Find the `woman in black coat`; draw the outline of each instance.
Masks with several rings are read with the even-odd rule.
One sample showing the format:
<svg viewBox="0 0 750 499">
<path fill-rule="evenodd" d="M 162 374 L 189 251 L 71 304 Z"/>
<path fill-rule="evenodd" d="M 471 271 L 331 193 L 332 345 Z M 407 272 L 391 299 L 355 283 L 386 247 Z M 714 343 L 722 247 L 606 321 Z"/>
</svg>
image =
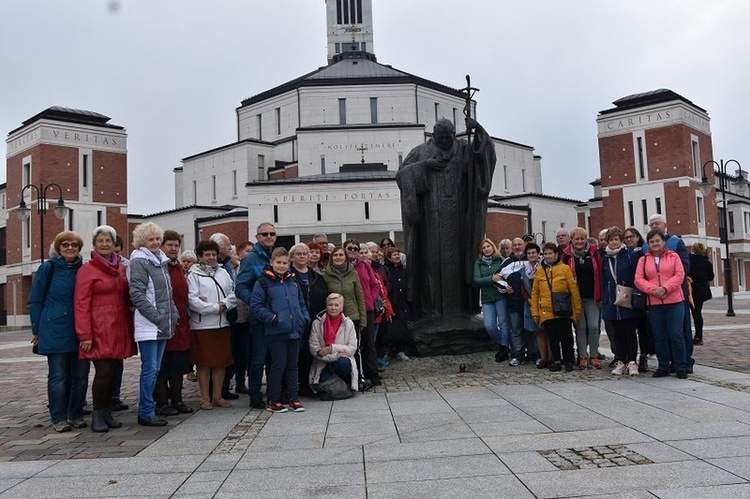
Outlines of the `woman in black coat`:
<svg viewBox="0 0 750 499">
<path fill-rule="evenodd" d="M 301 243 L 292 247 L 289 254 L 292 266 L 291 270 L 302 292 L 303 297 L 310 316 L 310 320 L 304 332 L 298 359 L 298 375 L 300 392 L 304 395 L 311 393 L 309 386 L 309 376 L 312 360 L 308 346 L 311 327 L 320 312 L 326 309 L 326 298 L 328 294 L 328 287 L 322 276 L 308 266 L 309 250 L 307 244 Z"/>
<path fill-rule="evenodd" d="M 692 280 L 692 289 L 693 307 L 691 311 L 695 328 L 694 341 L 694 345 L 703 345 L 703 326 L 702 307 L 705 301 L 710 300 L 712 296 L 709 282 L 715 279 L 712 262 L 708 259 L 706 246 L 699 242 L 695 242 L 692 247 L 692 252 L 689 256 L 690 264 L 690 269 L 689 276 Z"/>
</svg>

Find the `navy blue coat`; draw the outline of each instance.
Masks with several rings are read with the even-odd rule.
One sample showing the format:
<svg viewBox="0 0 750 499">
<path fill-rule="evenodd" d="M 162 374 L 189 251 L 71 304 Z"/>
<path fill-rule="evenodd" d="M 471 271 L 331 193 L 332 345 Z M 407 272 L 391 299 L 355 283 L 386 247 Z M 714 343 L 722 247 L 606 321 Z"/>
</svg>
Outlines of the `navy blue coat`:
<svg viewBox="0 0 750 499">
<path fill-rule="evenodd" d="M 243 259 L 240 265 L 239 272 L 235 281 L 235 295 L 246 304 L 250 305 L 252 294 L 257 280 L 263 272 L 264 268 L 270 263 L 270 255 L 259 243 L 255 243 L 252 251 L 247 254 Z M 249 319 L 250 324 L 259 324 L 251 312 Z"/>
<path fill-rule="evenodd" d="M 293 275 L 289 271 L 283 276 L 274 273 L 271 267 L 267 266 L 263 273 L 255 283 L 250 302 L 250 314 L 259 322 L 265 325 L 265 335 L 270 340 L 283 340 L 300 339 L 310 321 L 309 314 L 300 288 Z"/>
<path fill-rule="evenodd" d="M 630 287 L 634 287 L 634 280 L 637 263 L 640 257 L 640 253 L 634 250 L 623 248 L 615 258 L 607 256 L 603 257 L 602 262 L 602 320 L 618 320 L 635 318 L 642 314 L 639 311 L 614 305 L 616 298 L 616 285 L 618 284 Z M 617 276 L 617 282 L 610 269 L 610 262 Z"/>
<path fill-rule="evenodd" d="M 82 264 L 80 257 L 76 262 L 70 264 L 62 257 L 55 257 L 44 262 L 38 269 L 35 275 L 28 301 L 33 334 L 38 336 L 38 350 L 40 354 L 46 354 L 76 352 L 79 348 L 79 343 L 74 324 L 74 291 L 77 274 Z M 49 273 L 53 265 L 55 268 L 46 301 L 44 295 Z"/>
</svg>

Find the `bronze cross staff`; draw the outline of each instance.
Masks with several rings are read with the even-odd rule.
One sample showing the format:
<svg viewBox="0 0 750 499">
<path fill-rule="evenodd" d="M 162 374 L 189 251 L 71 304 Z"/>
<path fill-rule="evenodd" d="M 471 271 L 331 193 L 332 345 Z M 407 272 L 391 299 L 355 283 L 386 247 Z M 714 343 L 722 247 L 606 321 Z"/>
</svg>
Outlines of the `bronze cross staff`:
<svg viewBox="0 0 750 499">
<path fill-rule="evenodd" d="M 467 86 L 460 90 L 466 93 L 466 103 L 464 107 L 463 112 L 466 118 L 471 118 L 471 106 L 472 100 L 475 94 L 479 89 L 471 86 L 470 75 L 466 75 Z M 471 132 L 467 128 L 467 140 L 470 144 L 471 140 Z"/>
</svg>

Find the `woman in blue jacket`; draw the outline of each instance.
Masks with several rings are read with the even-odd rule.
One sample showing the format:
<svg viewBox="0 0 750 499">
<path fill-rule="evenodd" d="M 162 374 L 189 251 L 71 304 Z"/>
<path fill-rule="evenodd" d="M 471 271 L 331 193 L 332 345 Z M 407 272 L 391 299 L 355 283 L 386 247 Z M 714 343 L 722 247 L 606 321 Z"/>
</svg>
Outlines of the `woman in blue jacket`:
<svg viewBox="0 0 750 499">
<path fill-rule="evenodd" d="M 285 248 L 276 248 L 271 255 L 270 262 L 256 282 L 250 299 L 250 313 L 260 322 L 264 324 L 267 348 L 271 361 L 268 373 L 267 388 L 268 410 L 272 412 L 287 412 L 287 408 L 281 402 L 282 377 L 289 397 L 289 409 L 295 412 L 301 412 L 305 410 L 299 400 L 298 367 L 298 357 L 301 339 L 310 319 L 300 287 L 289 269 L 289 254 Z"/>
<path fill-rule="evenodd" d="M 76 277 L 82 263 L 80 254 L 83 244 L 82 238 L 74 232 L 64 231 L 57 235 L 53 243 L 54 253 L 50 255 L 50 259 L 43 263 L 36 272 L 28 302 L 33 334 L 32 344 L 38 349 L 38 353 L 47 356 L 48 364 L 48 403 L 50 415 L 54 429 L 58 432 L 70 431 L 71 427 L 84 428 L 87 424 L 82 417 L 88 383 L 89 361 L 78 359 L 79 343 L 74 324 L 74 293 Z"/>
<path fill-rule="evenodd" d="M 603 299 L 602 320 L 610 321 L 614 331 L 616 358 L 616 364 L 612 372 L 613 375 L 625 375 L 636 376 L 639 372 L 636 361 L 638 344 L 636 333 L 637 318 L 639 313 L 631 308 L 615 305 L 618 284 L 624 286 L 635 288 L 634 279 L 638 261 L 640 254 L 626 246 L 623 242 L 623 231 L 616 227 L 611 227 L 606 233 L 607 245 L 602 265 L 602 295 Z"/>
</svg>

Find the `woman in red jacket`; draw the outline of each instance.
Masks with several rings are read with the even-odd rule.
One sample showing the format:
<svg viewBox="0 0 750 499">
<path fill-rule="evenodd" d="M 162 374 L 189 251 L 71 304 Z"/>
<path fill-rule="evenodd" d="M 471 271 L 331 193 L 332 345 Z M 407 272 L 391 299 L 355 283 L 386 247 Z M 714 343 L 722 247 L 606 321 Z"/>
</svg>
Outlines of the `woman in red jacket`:
<svg viewBox="0 0 750 499">
<path fill-rule="evenodd" d="M 683 322 L 685 310 L 682 286 L 685 276 L 684 268 L 678 254 L 666 248 L 664 233 L 655 228 L 648 233 L 647 238 L 650 248 L 639 261 L 636 269 L 635 286 L 648 295 L 649 319 L 658 361 L 658 368 L 651 377 L 668 377 L 670 360 L 674 363 L 678 379 L 687 379 L 687 359 L 685 339 L 683 332 Z"/>
<path fill-rule="evenodd" d="M 74 303 L 76 333 L 80 344 L 80 359 L 93 361 L 95 374 L 92 385 L 93 406 L 91 427 L 94 432 L 107 432 L 109 428 L 119 428 L 123 424 L 113 419 L 109 406 L 113 387 L 113 376 L 120 360 L 133 356 L 137 352 L 132 329 L 132 316 L 130 310 L 129 288 L 125 269 L 114 249 L 116 231 L 112 227 L 104 225 L 94 230 L 91 260 L 80 268 L 76 281 Z"/>
<path fill-rule="evenodd" d="M 190 344 L 190 328 L 188 314 L 188 285 L 179 259 L 180 251 L 180 235 L 174 230 L 165 230 L 161 249 L 169 259 L 168 268 L 173 294 L 173 299 L 179 314 L 179 319 L 173 337 L 167 341 L 164 354 L 162 358 L 154 392 L 154 399 L 156 407 L 156 414 L 163 416 L 171 416 L 180 413 L 192 413 L 193 409 L 187 406 L 182 399 L 183 376 L 193 371 L 188 359 L 188 351 Z"/>
</svg>

